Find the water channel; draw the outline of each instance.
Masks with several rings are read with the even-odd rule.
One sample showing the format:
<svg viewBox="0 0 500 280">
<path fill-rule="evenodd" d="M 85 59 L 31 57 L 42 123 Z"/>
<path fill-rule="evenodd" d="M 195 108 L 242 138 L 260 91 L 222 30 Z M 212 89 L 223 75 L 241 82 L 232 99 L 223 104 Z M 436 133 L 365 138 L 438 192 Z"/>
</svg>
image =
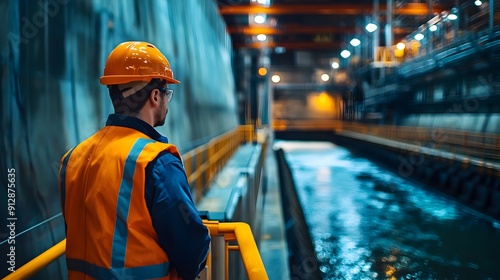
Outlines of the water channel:
<svg viewBox="0 0 500 280">
<path fill-rule="evenodd" d="M 284 141 L 276 143 L 285 150 L 286 158 L 291 168 L 296 185 L 299 199 L 306 218 L 317 254 L 320 269 L 325 279 L 500 279 L 500 224 L 469 209 L 449 198 L 407 180 L 344 148 L 330 143 L 318 142 L 296 142 Z"/>
</svg>

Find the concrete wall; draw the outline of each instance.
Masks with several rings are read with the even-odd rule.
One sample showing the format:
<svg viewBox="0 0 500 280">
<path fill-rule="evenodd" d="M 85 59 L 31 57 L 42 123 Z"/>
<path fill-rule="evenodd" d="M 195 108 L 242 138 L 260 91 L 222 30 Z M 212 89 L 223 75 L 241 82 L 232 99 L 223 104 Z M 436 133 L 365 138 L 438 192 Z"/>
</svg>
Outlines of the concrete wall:
<svg viewBox="0 0 500 280">
<path fill-rule="evenodd" d="M 231 58 L 232 54 L 230 41 L 214 0 L 151 0 L 147 1 L 129 0 L 120 1 L 90 0 L 0 0 L 0 84 L 1 95 L 0 102 L 1 127 L 0 146 L 0 222 L 0 242 L 6 240 L 11 232 L 3 225 L 7 220 L 7 173 L 9 168 L 15 168 L 15 200 L 16 234 L 60 213 L 59 196 L 57 188 L 57 171 L 60 158 L 66 151 L 98 130 L 113 110 L 106 89 L 99 81 L 108 54 L 119 43 L 130 40 L 149 41 L 158 47 L 170 61 L 174 74 L 182 83 L 174 86 L 175 95 L 170 105 L 166 125 L 158 129 L 184 152 L 207 141 L 211 138 L 235 127 L 238 123 Z M 61 216 L 56 216 L 53 220 L 15 238 L 15 268 L 64 238 L 64 226 Z M 58 262 L 41 275 L 39 279 L 56 279 L 64 277 L 64 263 Z M 6 242 L 0 245 L 0 259 L 4 260 L 11 246 Z M 3 260 L 0 265 L 0 277 L 6 275 L 10 266 Z"/>
</svg>

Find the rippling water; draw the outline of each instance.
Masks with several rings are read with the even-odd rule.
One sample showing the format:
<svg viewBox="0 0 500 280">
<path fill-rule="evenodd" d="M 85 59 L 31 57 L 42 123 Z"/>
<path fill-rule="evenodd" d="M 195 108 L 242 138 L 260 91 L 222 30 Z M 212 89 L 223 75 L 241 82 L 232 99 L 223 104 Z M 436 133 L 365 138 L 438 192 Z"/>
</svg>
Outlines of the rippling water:
<svg viewBox="0 0 500 280">
<path fill-rule="evenodd" d="M 500 279 L 500 225 L 489 220 L 436 193 L 430 192 L 389 172 L 366 159 L 357 157 L 344 148 L 329 143 L 293 142 L 278 142 L 284 149 L 295 180 L 300 201 L 309 226 L 324 279 Z"/>
</svg>

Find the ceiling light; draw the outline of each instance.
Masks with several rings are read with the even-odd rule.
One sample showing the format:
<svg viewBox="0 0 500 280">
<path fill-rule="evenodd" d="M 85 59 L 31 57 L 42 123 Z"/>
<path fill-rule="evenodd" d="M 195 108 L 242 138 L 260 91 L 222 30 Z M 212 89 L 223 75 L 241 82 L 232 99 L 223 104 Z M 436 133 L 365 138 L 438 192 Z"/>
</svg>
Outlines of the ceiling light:
<svg viewBox="0 0 500 280">
<path fill-rule="evenodd" d="M 261 34 L 257 35 L 257 40 L 262 42 L 266 40 L 267 38 L 268 37 L 264 34 Z"/>
<path fill-rule="evenodd" d="M 355 47 L 359 45 L 360 45 L 361 41 L 359 39 L 355 38 L 353 38 L 350 42 L 351 45 Z"/>
<path fill-rule="evenodd" d="M 450 14 L 446 17 L 450 20 L 456 20 L 458 18 L 457 15 L 452 13 L 453 14 Z"/>
<path fill-rule="evenodd" d="M 340 65 L 339 64 L 338 62 L 332 62 L 331 67 L 334 69 L 338 69 Z"/>
<path fill-rule="evenodd" d="M 279 46 L 274 49 L 275 53 L 280 54 L 287 52 L 285 51 L 287 50 L 283 47 Z"/>
<path fill-rule="evenodd" d="M 265 76 L 267 73 L 267 69 L 263 67 L 262 67 L 258 69 L 258 72 L 260 76 Z"/>
<path fill-rule="evenodd" d="M 478 0 L 477 0 L 473 3 L 477 6 L 481 6 L 482 5 L 482 1 Z"/>
<path fill-rule="evenodd" d="M 265 22 L 266 20 L 265 16 L 261 15 L 256 15 L 254 18 L 254 22 L 258 24 L 261 24 Z"/>
<path fill-rule="evenodd" d="M 396 46 L 396 48 L 400 50 L 404 50 L 406 46 L 405 43 L 401 42 L 399 42 Z"/>
<path fill-rule="evenodd" d="M 437 30 L 437 26 L 435 25 L 431 25 L 429 28 L 429 30 L 433 32 Z"/>
<path fill-rule="evenodd" d="M 368 23 L 370 24 L 367 24 L 365 28 L 366 28 L 367 31 L 371 33 L 372 32 L 376 31 L 378 27 L 376 27 L 378 26 L 372 23 Z"/>
<path fill-rule="evenodd" d="M 325 73 L 326 74 L 322 74 L 321 76 L 321 80 L 325 82 L 329 80 L 330 78 L 330 76 L 329 75 Z"/>
<path fill-rule="evenodd" d="M 279 83 L 281 79 L 280 80 L 280 76 L 275 74 L 275 76 L 274 74 L 271 78 L 272 82 L 277 83 Z"/>
<path fill-rule="evenodd" d="M 343 50 L 340 54 L 343 58 L 348 58 L 351 54 L 351 52 L 347 50 Z"/>
<path fill-rule="evenodd" d="M 419 41 L 423 39 L 424 39 L 424 35 L 421 33 L 419 33 L 415 35 L 414 38 Z"/>
</svg>

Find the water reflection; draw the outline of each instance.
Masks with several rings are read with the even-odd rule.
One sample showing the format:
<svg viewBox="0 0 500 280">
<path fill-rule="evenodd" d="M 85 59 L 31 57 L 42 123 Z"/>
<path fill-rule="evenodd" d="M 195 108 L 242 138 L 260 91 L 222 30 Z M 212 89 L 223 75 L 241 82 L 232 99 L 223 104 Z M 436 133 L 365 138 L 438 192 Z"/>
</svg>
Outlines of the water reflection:
<svg viewBox="0 0 500 280">
<path fill-rule="evenodd" d="M 483 217 L 438 194 L 427 191 L 390 173 L 365 159 L 354 156 L 348 150 L 326 143 L 278 142 L 284 149 L 297 185 L 299 198 L 309 225 L 316 250 L 320 267 L 325 279 L 500 279 L 500 228 Z"/>
</svg>

